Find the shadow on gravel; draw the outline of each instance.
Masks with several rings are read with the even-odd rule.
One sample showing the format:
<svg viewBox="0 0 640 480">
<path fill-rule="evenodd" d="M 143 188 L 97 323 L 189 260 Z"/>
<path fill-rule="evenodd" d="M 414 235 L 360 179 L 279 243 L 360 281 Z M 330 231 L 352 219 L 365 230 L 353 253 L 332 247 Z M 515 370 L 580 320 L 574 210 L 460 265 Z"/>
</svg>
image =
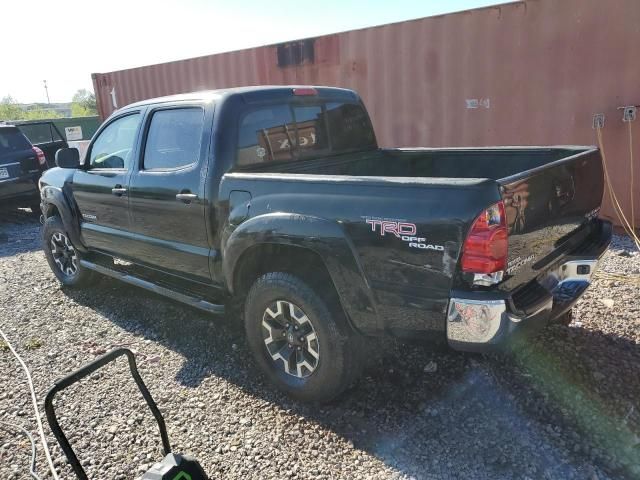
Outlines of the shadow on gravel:
<svg viewBox="0 0 640 480">
<path fill-rule="evenodd" d="M 40 250 L 40 230 L 39 215 L 34 214 L 28 209 L 14 209 L 0 208 L 0 257 L 5 257 L 12 256 L 17 254 Z"/>
<path fill-rule="evenodd" d="M 227 319 L 217 321 L 197 311 L 139 290 L 105 279 L 96 287 L 81 292 L 65 291 L 70 298 L 101 313 L 120 327 L 136 335 L 161 344 L 183 356 L 185 361 L 175 379 L 184 386 L 196 389 L 207 376 L 221 377 L 247 392 L 330 429 L 399 472 L 417 478 L 590 478 L 639 478 L 640 472 L 640 416 L 637 403 L 640 396 L 640 353 L 636 345 L 626 340 L 579 328 L 554 327 L 514 357 L 469 356 L 451 352 L 435 353 L 416 345 L 395 345 L 369 369 L 361 381 L 331 405 L 300 405 L 277 392 L 256 373 L 238 321 Z"/>
</svg>

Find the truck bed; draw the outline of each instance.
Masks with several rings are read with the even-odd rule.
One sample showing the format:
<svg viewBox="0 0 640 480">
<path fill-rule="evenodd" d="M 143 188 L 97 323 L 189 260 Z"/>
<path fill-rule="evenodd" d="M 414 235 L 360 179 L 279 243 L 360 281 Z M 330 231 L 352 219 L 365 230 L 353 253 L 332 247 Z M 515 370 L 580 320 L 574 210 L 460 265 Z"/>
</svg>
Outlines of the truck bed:
<svg viewBox="0 0 640 480">
<path fill-rule="evenodd" d="M 451 225 L 460 222 L 461 230 L 455 242 L 458 247 L 475 216 L 487 206 L 481 199 L 492 194 L 503 200 L 509 229 L 509 247 L 507 276 L 499 288 L 510 292 L 525 285 L 563 256 L 575 243 L 591 234 L 591 219 L 597 216 L 604 186 L 600 152 L 594 147 L 562 146 L 558 147 L 502 147 L 443 149 L 382 149 L 294 162 L 253 166 L 250 174 L 244 168 L 239 175 L 273 181 L 286 181 L 288 185 L 318 183 L 326 185 L 325 202 L 345 191 L 336 184 L 350 184 L 350 188 L 366 185 L 385 198 L 390 206 L 408 195 L 421 212 L 428 212 L 432 221 L 423 223 L 433 234 L 436 230 L 434 221 L 445 212 Z M 375 203 L 371 197 L 362 211 L 372 211 Z M 381 185 L 394 186 L 394 190 L 376 190 Z M 405 191 L 410 185 L 419 188 L 411 193 Z M 454 204 L 467 205 L 456 213 Z M 407 218 L 405 209 L 398 217 Z M 454 259 L 459 253 L 454 251 L 450 253 Z M 443 235 L 442 242 L 451 239 Z"/>
<path fill-rule="evenodd" d="M 542 147 L 515 147 L 436 149 L 425 148 L 403 149 L 381 149 L 344 155 L 294 162 L 253 166 L 242 171 L 359 176 L 386 177 L 476 178 L 485 178 L 498 180 L 513 176 L 589 151 L 592 147 Z"/>
</svg>

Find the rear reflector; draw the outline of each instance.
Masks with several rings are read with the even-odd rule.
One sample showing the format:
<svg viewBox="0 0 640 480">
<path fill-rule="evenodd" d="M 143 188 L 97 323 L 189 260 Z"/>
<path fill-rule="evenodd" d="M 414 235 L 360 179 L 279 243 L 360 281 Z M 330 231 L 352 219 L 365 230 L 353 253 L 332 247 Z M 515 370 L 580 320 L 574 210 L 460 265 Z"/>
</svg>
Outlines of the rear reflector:
<svg viewBox="0 0 640 480">
<path fill-rule="evenodd" d="M 313 96 L 318 94 L 317 90 L 314 88 L 306 87 L 302 87 L 304 88 L 294 88 L 293 90 L 293 94 L 297 96 Z"/>
<path fill-rule="evenodd" d="M 47 161 L 44 152 L 39 148 L 34 146 L 32 148 L 37 157 L 39 165 L 41 166 L 45 166 L 47 165 Z"/>
<path fill-rule="evenodd" d="M 501 201 L 483 211 L 474 222 L 463 246 L 461 266 L 463 272 L 482 274 L 490 274 L 506 270 L 508 243 L 508 233 L 504 205 Z"/>
</svg>

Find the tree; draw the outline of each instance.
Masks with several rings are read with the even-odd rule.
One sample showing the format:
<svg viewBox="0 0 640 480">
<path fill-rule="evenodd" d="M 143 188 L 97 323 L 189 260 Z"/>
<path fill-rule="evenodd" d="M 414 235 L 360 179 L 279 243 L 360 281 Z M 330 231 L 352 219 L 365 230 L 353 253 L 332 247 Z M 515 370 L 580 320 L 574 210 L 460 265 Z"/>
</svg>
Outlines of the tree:
<svg viewBox="0 0 640 480">
<path fill-rule="evenodd" d="M 41 105 L 36 105 L 35 108 L 25 108 L 21 105 L 12 96 L 8 95 L 0 100 L 0 121 L 35 120 L 57 118 L 61 117 L 60 114 L 51 109 L 45 108 Z"/>
<path fill-rule="evenodd" d="M 11 96 L 7 94 L 0 102 L 0 120 L 19 120 L 24 117 L 24 113 L 23 109 L 19 106 L 17 101 Z"/>
<path fill-rule="evenodd" d="M 73 95 L 71 108 L 72 116 L 90 116 L 97 115 L 97 110 L 95 94 L 85 89 L 80 89 Z"/>
</svg>

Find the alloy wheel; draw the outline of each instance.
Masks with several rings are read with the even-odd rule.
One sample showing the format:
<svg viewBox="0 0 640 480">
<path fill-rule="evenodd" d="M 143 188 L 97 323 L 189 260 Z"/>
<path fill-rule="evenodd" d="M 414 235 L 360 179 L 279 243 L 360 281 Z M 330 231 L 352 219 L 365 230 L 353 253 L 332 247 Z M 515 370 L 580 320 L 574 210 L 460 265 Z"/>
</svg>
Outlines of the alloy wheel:
<svg viewBox="0 0 640 480">
<path fill-rule="evenodd" d="M 262 320 L 262 327 L 264 343 L 271 358 L 276 366 L 288 374 L 301 379 L 309 376 L 316 370 L 320 357 L 320 348 L 316 332 L 311 321 L 299 306 L 285 300 L 278 300 L 273 303 L 265 310 Z"/>
<path fill-rule="evenodd" d="M 70 276 L 72 276 L 76 274 L 78 270 L 78 254 L 66 235 L 60 232 L 55 232 L 50 238 L 51 253 L 55 263 L 63 274 Z"/>
</svg>

